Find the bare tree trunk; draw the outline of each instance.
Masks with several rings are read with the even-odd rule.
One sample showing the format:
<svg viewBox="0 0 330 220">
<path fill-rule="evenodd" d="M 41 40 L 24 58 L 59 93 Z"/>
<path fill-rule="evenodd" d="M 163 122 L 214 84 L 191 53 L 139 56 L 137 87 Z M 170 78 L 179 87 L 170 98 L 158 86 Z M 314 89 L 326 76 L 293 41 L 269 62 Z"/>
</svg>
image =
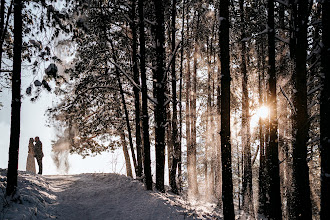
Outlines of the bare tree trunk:
<svg viewBox="0 0 330 220">
<path fill-rule="evenodd" d="M 301 1 L 294 3 L 293 6 L 297 13 L 294 18 L 294 25 L 296 48 L 295 46 L 294 60 L 295 68 L 293 78 L 295 94 L 293 96 L 293 102 L 295 109 L 293 120 L 293 179 L 294 189 L 293 195 L 294 199 L 293 216 L 294 219 L 303 219 L 305 220 L 312 219 L 310 192 L 309 173 L 307 162 L 307 146 L 309 125 L 307 107 L 307 73 L 306 68 L 307 46 L 307 36 L 308 10 L 308 0 L 301 0 Z"/>
<path fill-rule="evenodd" d="M 229 4 L 230 4 L 228 0 L 220 0 L 220 19 L 221 17 L 219 40 L 220 48 L 221 70 L 221 76 L 222 74 L 221 83 L 221 130 L 220 134 L 221 138 L 221 149 L 222 171 L 222 188 L 223 214 L 225 220 L 234 220 L 235 218 L 233 199 L 233 192 L 232 169 L 231 149 L 230 124 L 230 82 L 231 78 L 230 73 L 230 68 L 229 61 L 230 63 L 229 46 Z"/>
<path fill-rule="evenodd" d="M 197 36 L 195 36 L 195 47 L 194 56 L 193 63 L 194 61 L 192 80 L 192 87 L 191 104 L 190 108 L 191 112 L 191 143 L 189 151 L 190 167 L 187 169 L 190 169 L 190 173 L 191 177 L 191 184 L 189 187 L 192 194 L 192 196 L 197 196 L 198 194 L 197 171 L 197 149 L 196 151 L 197 145 L 197 127 L 196 129 L 197 123 L 197 114 L 196 110 L 197 98 L 197 62 L 198 46 L 196 46 L 197 42 Z M 198 30 L 199 22 L 199 15 L 198 13 L 197 24 L 197 28 Z"/>
<path fill-rule="evenodd" d="M 265 161 L 265 151 L 264 136 L 263 125 L 264 127 L 264 122 L 262 118 L 260 118 L 259 121 L 259 129 L 260 151 L 260 156 L 259 163 L 260 161 L 259 170 L 259 183 L 258 187 L 259 191 L 259 204 L 258 213 L 263 214 L 264 212 L 265 205 L 266 201 L 265 184 L 265 168 L 266 170 Z M 260 43 L 262 44 L 257 46 L 258 60 L 258 69 L 261 70 L 259 73 L 258 85 L 259 89 L 259 106 L 263 106 L 263 96 L 264 68 L 264 47 L 263 43 Z"/>
<path fill-rule="evenodd" d="M 171 181 L 171 171 L 173 158 L 174 150 L 174 144 L 172 138 L 172 117 L 171 113 L 170 104 L 168 104 L 165 106 L 166 112 L 166 132 L 165 130 L 166 138 L 166 142 L 167 154 L 168 172 L 169 184 Z M 169 83 L 165 83 L 168 84 L 166 87 L 167 94 L 171 94 L 171 89 Z M 166 99 L 169 99 L 167 96 Z"/>
<path fill-rule="evenodd" d="M 144 157 L 143 155 L 144 163 L 144 169 L 145 181 L 147 190 L 152 190 L 152 180 L 151 169 L 150 150 L 149 127 L 148 105 L 147 101 L 148 97 L 147 90 L 146 76 L 145 59 L 145 44 L 144 21 L 144 0 L 138 0 L 139 19 L 140 43 L 140 69 L 141 73 L 142 95 L 142 107 L 143 139 L 143 145 L 144 145 L 143 149 Z"/>
<path fill-rule="evenodd" d="M 133 88 L 134 93 L 135 115 L 135 132 L 136 140 L 137 162 L 136 176 L 140 177 L 142 176 L 142 155 L 141 144 L 141 140 L 140 113 L 140 97 L 139 99 L 140 94 L 139 90 L 135 85 Z M 130 24 L 132 32 L 132 54 L 133 70 L 134 82 L 138 85 L 140 85 L 138 66 L 137 59 L 137 43 L 136 22 L 135 24 L 136 16 L 136 0 L 131 0 L 131 24 Z"/>
<path fill-rule="evenodd" d="M 156 159 L 156 187 L 158 191 L 164 192 L 164 176 L 165 154 L 165 108 L 164 104 L 165 98 L 165 82 L 164 63 L 165 53 L 164 44 L 165 40 L 164 29 L 164 10 L 163 1 L 154 0 L 155 13 L 156 21 L 155 33 L 154 33 L 156 49 L 156 66 L 154 72 L 154 95 L 157 101 L 155 108 L 154 114 L 156 126 L 155 127 L 155 137 Z"/>
<path fill-rule="evenodd" d="M 16 192 L 17 184 L 18 154 L 19 150 L 20 130 L 20 122 L 21 100 L 21 62 L 22 40 L 22 0 L 14 0 L 14 51 L 13 64 L 12 87 L 12 94 L 11 127 L 10 134 L 9 157 L 8 165 L 7 180 L 6 195 L 11 196 Z"/>
<path fill-rule="evenodd" d="M 127 143 L 125 138 L 125 134 L 123 130 L 121 128 L 120 133 L 121 142 L 122 146 L 125 160 L 126 168 L 126 172 L 127 176 L 132 177 L 133 177 L 132 172 L 131 166 L 130 159 L 127 147 Z"/>
<path fill-rule="evenodd" d="M 180 79 L 179 98 L 179 122 L 180 126 L 179 141 L 179 145 L 178 172 L 178 179 L 179 191 L 181 191 L 182 187 L 182 143 L 181 145 L 182 139 L 182 101 L 183 73 L 183 61 L 184 43 L 184 39 L 185 13 L 185 0 L 183 0 L 182 11 L 182 21 L 181 40 L 181 47 L 180 70 Z"/>
<path fill-rule="evenodd" d="M 126 104 L 124 93 L 122 85 L 120 78 L 120 72 L 117 66 L 116 67 L 116 76 L 120 92 L 121 98 L 122 103 L 124 111 L 126 123 L 129 139 L 129 143 L 130 145 L 133 162 L 134 167 L 135 169 L 136 174 L 137 172 L 137 162 L 134 150 L 133 142 L 129 120 L 129 116 Z M 114 62 L 117 63 L 117 55 L 116 55 L 112 41 L 110 41 L 111 47 L 112 49 Z"/>
<path fill-rule="evenodd" d="M 209 155 L 211 155 L 209 152 L 211 148 L 212 140 L 211 114 L 212 97 L 211 90 L 212 79 L 211 76 L 211 64 L 212 48 L 212 40 L 209 44 L 209 41 L 207 37 L 207 60 L 208 74 L 207 95 L 207 101 L 206 122 L 206 137 L 204 161 L 204 165 L 205 185 L 205 193 L 207 198 L 209 197 L 210 193 L 210 179 L 208 169 L 208 165 Z"/>
<path fill-rule="evenodd" d="M 269 70 L 268 68 L 269 80 L 269 97 L 270 121 L 270 137 L 268 154 L 266 160 L 269 179 L 269 194 L 268 201 L 271 208 L 269 210 L 269 218 L 274 219 L 282 219 L 281 202 L 280 178 L 279 175 L 278 142 L 278 132 L 277 109 L 277 102 L 276 85 L 277 81 L 275 69 L 275 38 L 274 15 L 274 0 L 268 0 L 268 25 L 269 29 L 268 34 L 268 62 Z"/>
<path fill-rule="evenodd" d="M 191 140 L 191 90 L 191 81 L 190 56 L 190 45 L 188 45 L 187 60 L 186 81 L 186 92 L 185 90 L 186 96 L 186 133 L 187 153 L 187 164 L 188 184 L 188 185 L 190 191 L 192 189 L 190 188 L 193 184 L 191 167 Z M 188 17 L 187 20 L 187 32 L 189 35 L 189 30 Z M 188 35 L 188 40 L 190 36 L 191 37 L 192 36 Z"/>
<path fill-rule="evenodd" d="M 176 172 L 179 160 L 180 149 L 177 131 L 178 126 L 177 125 L 177 113 L 176 82 L 176 74 L 175 67 L 176 61 L 175 63 L 176 58 L 175 53 L 174 56 L 172 64 L 172 98 L 173 108 L 172 129 L 172 138 L 174 146 L 174 153 L 172 159 L 172 165 L 170 175 L 170 182 L 171 188 L 174 193 L 178 194 L 178 189 L 176 179 Z M 174 53 L 176 47 L 175 38 L 176 28 L 175 23 L 176 25 L 176 0 L 173 0 L 172 3 L 172 53 Z"/>
<path fill-rule="evenodd" d="M 245 41 L 244 39 L 246 36 L 244 28 L 242 28 L 241 33 L 241 61 L 242 83 L 242 135 L 243 157 L 243 162 L 244 160 L 243 169 L 242 194 L 243 196 L 243 209 L 250 214 L 254 216 L 253 196 L 252 185 L 252 177 L 251 154 L 250 138 L 249 113 L 249 106 L 248 87 L 247 89 L 248 83 L 247 68 L 246 57 L 247 55 Z M 241 24 L 245 24 L 244 13 L 244 0 L 239 0 Z"/>
<path fill-rule="evenodd" d="M 330 67 L 329 63 L 330 59 L 330 0 L 324 0 L 322 6 L 322 41 L 323 45 L 322 52 L 322 58 L 321 58 L 323 74 L 323 88 L 321 91 L 321 101 L 320 110 L 321 118 L 320 124 L 321 154 L 321 220 L 330 219 L 330 124 L 329 126 L 330 118 Z"/>
<path fill-rule="evenodd" d="M 217 199 L 221 200 L 221 198 L 222 184 L 218 184 L 223 182 L 222 181 L 222 176 L 221 163 L 222 165 L 221 156 L 221 140 L 222 142 L 220 135 L 218 135 L 215 137 L 217 140 L 214 149 L 213 161 L 215 177 L 214 180 L 215 181 L 214 188 L 214 193 Z M 218 67 L 217 82 L 217 110 L 216 119 L 217 123 L 216 124 L 217 128 L 217 132 L 218 134 L 221 130 L 221 92 L 220 88 L 221 82 L 221 74 L 220 67 Z M 219 204 L 221 204 L 221 201 L 219 201 Z"/>
<path fill-rule="evenodd" d="M 210 130 L 211 136 L 210 135 L 211 140 L 210 149 L 210 156 L 208 157 L 210 160 L 210 171 L 209 178 L 208 183 L 209 181 L 209 187 L 208 192 L 209 190 L 210 195 L 214 196 L 215 178 L 215 164 L 216 148 L 217 144 L 215 140 L 216 137 L 220 137 L 216 134 L 218 133 L 216 125 L 216 121 L 221 121 L 215 119 L 217 113 L 215 108 L 217 104 L 215 98 L 215 91 L 216 93 L 215 84 L 215 79 L 217 78 L 215 72 L 215 68 L 211 68 L 211 64 L 215 65 L 216 65 L 216 53 L 213 47 L 214 47 L 213 43 L 216 39 L 215 34 L 215 24 L 213 24 L 212 29 L 211 49 L 210 54 L 212 60 L 213 58 L 213 63 L 210 59 L 210 64 L 211 71 L 211 89 L 210 93 L 211 97 L 210 116 L 210 128 L 213 130 Z M 219 106 L 220 108 L 220 103 Z"/>
</svg>

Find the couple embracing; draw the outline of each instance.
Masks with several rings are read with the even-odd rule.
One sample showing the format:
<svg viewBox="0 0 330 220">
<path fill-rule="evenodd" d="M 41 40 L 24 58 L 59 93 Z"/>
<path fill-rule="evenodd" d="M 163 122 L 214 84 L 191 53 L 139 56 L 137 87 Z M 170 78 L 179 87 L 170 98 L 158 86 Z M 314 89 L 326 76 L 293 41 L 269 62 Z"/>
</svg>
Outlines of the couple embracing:
<svg viewBox="0 0 330 220">
<path fill-rule="evenodd" d="M 26 167 L 26 171 L 34 173 L 36 173 L 35 163 L 34 158 L 36 158 L 39 167 L 39 171 L 38 174 L 42 174 L 42 159 L 44 155 L 42 149 L 42 143 L 39 138 L 38 136 L 34 138 L 36 139 L 30 138 L 29 143 L 28 150 L 28 154 Z"/>
</svg>

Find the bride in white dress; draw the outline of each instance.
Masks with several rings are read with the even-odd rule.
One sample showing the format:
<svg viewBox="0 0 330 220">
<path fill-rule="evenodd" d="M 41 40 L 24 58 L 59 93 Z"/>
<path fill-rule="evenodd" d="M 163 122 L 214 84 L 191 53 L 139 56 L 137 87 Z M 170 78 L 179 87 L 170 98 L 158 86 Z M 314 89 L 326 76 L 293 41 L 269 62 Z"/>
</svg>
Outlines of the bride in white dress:
<svg viewBox="0 0 330 220">
<path fill-rule="evenodd" d="M 28 154 L 26 167 L 26 171 L 30 172 L 34 174 L 36 173 L 35 163 L 34 154 L 34 143 L 33 145 L 34 139 L 32 138 L 29 139 Z"/>
</svg>

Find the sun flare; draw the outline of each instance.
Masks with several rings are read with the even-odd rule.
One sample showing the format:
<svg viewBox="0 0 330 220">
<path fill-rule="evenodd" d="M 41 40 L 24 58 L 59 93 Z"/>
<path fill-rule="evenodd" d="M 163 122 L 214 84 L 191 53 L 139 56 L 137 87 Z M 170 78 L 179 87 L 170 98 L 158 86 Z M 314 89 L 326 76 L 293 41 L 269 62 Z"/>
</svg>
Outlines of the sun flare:
<svg viewBox="0 0 330 220">
<path fill-rule="evenodd" d="M 269 115 L 269 108 L 266 106 L 260 106 L 252 116 L 250 121 L 250 125 L 251 131 L 256 127 L 258 126 L 259 120 L 260 119 L 266 119 Z"/>
<path fill-rule="evenodd" d="M 269 113 L 269 108 L 266 106 L 262 106 L 257 110 L 256 114 L 258 118 L 266 119 L 264 118 L 268 117 Z"/>
</svg>

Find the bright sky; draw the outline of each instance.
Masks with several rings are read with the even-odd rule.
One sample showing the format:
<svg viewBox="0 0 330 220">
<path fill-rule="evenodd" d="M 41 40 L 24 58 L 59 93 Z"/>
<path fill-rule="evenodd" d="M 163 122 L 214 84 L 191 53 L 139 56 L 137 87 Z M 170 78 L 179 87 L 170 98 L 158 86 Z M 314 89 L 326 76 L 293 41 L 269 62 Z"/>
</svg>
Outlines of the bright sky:
<svg viewBox="0 0 330 220">
<path fill-rule="evenodd" d="M 58 171 L 51 157 L 51 141 L 56 138 L 55 129 L 46 126 L 47 119 L 45 115 L 45 111 L 47 107 L 51 106 L 55 96 L 45 91 L 41 95 L 38 101 L 31 103 L 28 97 L 22 100 L 21 117 L 21 129 L 19 155 L 19 170 L 25 171 L 28 148 L 28 141 L 30 137 L 39 136 L 43 144 L 43 149 L 45 157 L 43 158 L 44 174 L 63 174 L 63 171 Z M 121 150 L 118 150 L 113 153 L 104 153 L 95 157 L 91 157 L 84 159 L 78 155 L 69 155 L 69 161 L 70 165 L 69 174 L 104 172 L 114 172 L 124 174 L 126 170 L 123 161 L 123 155 Z M 0 95 L 0 101 L 3 105 L 3 107 L 0 111 L 0 168 L 8 168 L 8 155 L 10 131 L 11 99 L 11 91 L 5 89 Z M 22 85 L 22 89 L 24 92 L 28 84 L 23 80 Z"/>
</svg>

